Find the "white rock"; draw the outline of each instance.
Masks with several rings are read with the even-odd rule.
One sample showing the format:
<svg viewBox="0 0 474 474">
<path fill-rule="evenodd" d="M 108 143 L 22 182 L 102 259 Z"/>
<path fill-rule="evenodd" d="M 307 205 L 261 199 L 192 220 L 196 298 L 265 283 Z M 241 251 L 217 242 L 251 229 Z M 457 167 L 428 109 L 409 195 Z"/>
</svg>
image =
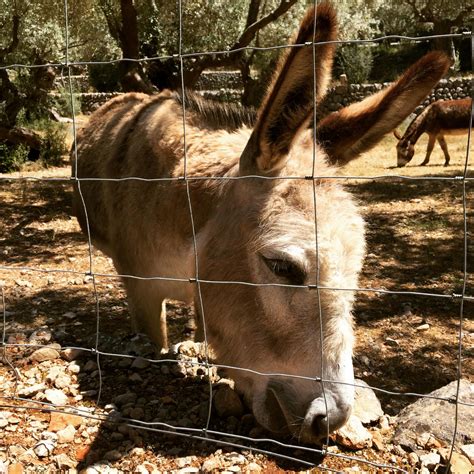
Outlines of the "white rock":
<svg viewBox="0 0 474 474">
<path fill-rule="evenodd" d="M 353 415 L 351 415 L 347 423 L 341 428 L 334 433 L 335 441 L 347 448 L 356 450 L 371 447 L 372 445 L 372 435 L 362 424 L 359 418 Z"/>
<path fill-rule="evenodd" d="M 52 441 L 48 440 L 42 440 L 37 443 L 33 449 L 35 453 L 39 458 L 48 457 L 53 453 L 55 446 L 55 445 Z"/>
<path fill-rule="evenodd" d="M 463 454 L 470 460 L 471 464 L 473 464 L 474 466 L 474 444 L 467 444 L 469 445 L 464 445 L 460 446 L 460 448 Z"/>
<path fill-rule="evenodd" d="M 76 433 L 76 429 L 71 425 L 68 425 L 67 427 L 57 432 L 58 440 L 59 443 L 71 443 L 74 439 Z"/>
<path fill-rule="evenodd" d="M 70 388 L 72 384 L 71 378 L 67 375 L 63 373 L 62 373 L 55 379 L 54 383 L 55 387 L 59 389 Z"/>
<path fill-rule="evenodd" d="M 59 406 L 63 406 L 67 404 L 68 402 L 68 397 L 61 391 L 57 389 L 49 389 L 45 390 L 45 397 L 47 400 L 55 405 Z"/>
<path fill-rule="evenodd" d="M 50 382 L 54 382 L 59 375 L 63 372 L 63 368 L 59 366 L 53 366 L 48 372 L 46 376 L 46 381 Z"/>
<path fill-rule="evenodd" d="M 369 424 L 378 420 L 384 415 L 381 405 L 374 391 L 369 387 L 367 383 L 360 379 L 356 379 L 355 397 L 355 401 L 353 414 L 360 419 L 363 424 Z"/>
<path fill-rule="evenodd" d="M 66 370 L 72 374 L 78 374 L 80 371 L 80 365 L 73 361 L 74 362 L 70 362 L 67 367 Z"/>
<path fill-rule="evenodd" d="M 27 397 L 25 398 L 31 397 L 42 391 L 46 389 L 46 385 L 42 383 L 38 383 L 30 386 L 26 386 L 20 389 L 19 388 L 18 395 L 21 397 Z"/>
<path fill-rule="evenodd" d="M 212 472 L 218 469 L 220 464 L 218 460 L 219 459 L 212 458 L 205 460 L 201 467 L 202 472 Z"/>
<path fill-rule="evenodd" d="M 62 472 L 66 471 L 70 473 L 70 469 L 74 469 L 76 467 L 77 463 L 71 459 L 64 453 L 63 453 L 54 457 L 54 461 L 55 461 L 58 467 Z"/>
<path fill-rule="evenodd" d="M 230 453 L 225 455 L 225 459 L 232 463 L 237 465 L 245 463 L 246 459 L 245 458 L 242 454 L 236 453 Z"/>
<path fill-rule="evenodd" d="M 429 453 L 420 455 L 420 461 L 422 465 L 427 467 L 428 468 L 433 468 L 441 462 L 441 457 L 438 453 L 432 452 Z"/>
<path fill-rule="evenodd" d="M 258 472 L 262 471 L 262 467 L 256 463 L 254 462 L 252 462 L 245 466 L 245 470 L 248 471 L 254 472 Z"/>
<path fill-rule="evenodd" d="M 426 324 L 422 324 L 417 327 L 416 328 L 417 331 L 426 331 L 430 329 L 430 328 L 429 324 L 425 323 Z"/>
</svg>

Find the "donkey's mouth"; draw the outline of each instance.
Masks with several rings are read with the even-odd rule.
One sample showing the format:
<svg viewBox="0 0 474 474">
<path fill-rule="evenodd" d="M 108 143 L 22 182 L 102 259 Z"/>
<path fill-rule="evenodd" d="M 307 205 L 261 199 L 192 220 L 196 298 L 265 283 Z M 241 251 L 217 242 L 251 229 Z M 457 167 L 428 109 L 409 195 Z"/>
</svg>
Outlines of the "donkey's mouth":
<svg viewBox="0 0 474 474">
<path fill-rule="evenodd" d="M 268 430 L 280 436 L 287 436 L 292 435 L 298 437 L 304 420 L 304 404 L 300 401 L 296 391 L 292 385 L 276 380 L 270 380 L 263 395 L 254 399 L 253 408 L 254 415 L 259 423 Z"/>
<path fill-rule="evenodd" d="M 350 414 L 352 406 L 344 397 L 339 397 L 328 390 L 324 397 L 320 396 L 312 400 L 302 399 L 301 394 L 294 385 L 275 380 L 270 380 L 263 395 L 254 399 L 253 408 L 254 414 L 258 422 L 266 429 L 279 436 L 292 436 L 302 442 L 310 444 L 319 444 L 331 433 L 345 424 Z"/>
</svg>

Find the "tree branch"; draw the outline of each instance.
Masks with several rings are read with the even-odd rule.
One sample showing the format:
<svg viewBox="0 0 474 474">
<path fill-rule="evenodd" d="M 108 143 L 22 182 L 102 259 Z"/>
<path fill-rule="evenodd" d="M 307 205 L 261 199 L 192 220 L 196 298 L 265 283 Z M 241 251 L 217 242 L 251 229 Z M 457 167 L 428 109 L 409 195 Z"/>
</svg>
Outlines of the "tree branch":
<svg viewBox="0 0 474 474">
<path fill-rule="evenodd" d="M 249 26 L 247 26 L 238 39 L 229 50 L 229 53 L 249 45 L 259 31 L 269 24 L 277 19 L 289 10 L 298 0 L 281 0 L 279 6 L 269 14 L 257 21 L 253 21 Z M 215 57 L 210 56 L 206 56 L 194 63 L 191 69 L 185 72 L 185 81 L 188 87 L 192 87 L 195 83 L 203 70 L 212 67 L 229 66 L 234 65 L 240 61 L 242 53 L 240 52 L 232 55 L 228 54 Z M 247 19 L 247 23 L 254 19 L 259 9 L 258 7 L 256 12 L 256 5 L 260 6 L 261 1 L 253 0 L 250 3 Z"/>
<path fill-rule="evenodd" d="M 257 21 L 252 24 L 245 29 L 237 41 L 230 49 L 230 51 L 244 47 L 248 45 L 254 38 L 257 32 L 262 29 L 270 23 L 276 20 L 285 13 L 295 4 L 297 0 L 281 0 L 280 5 L 273 11 L 264 17 Z M 253 2 L 252 2 L 250 6 L 251 7 Z"/>
<path fill-rule="evenodd" d="M 417 7 L 416 4 L 416 0 L 405 0 L 405 1 L 412 9 L 415 16 L 419 22 L 425 22 L 432 21 L 426 17 L 424 12 L 420 11 Z"/>
<path fill-rule="evenodd" d="M 0 50 L 0 57 L 2 58 L 16 50 L 18 46 L 19 42 L 20 15 L 18 13 L 16 9 L 13 14 L 12 23 L 13 21 L 12 30 L 12 38 L 9 46 Z"/>
</svg>

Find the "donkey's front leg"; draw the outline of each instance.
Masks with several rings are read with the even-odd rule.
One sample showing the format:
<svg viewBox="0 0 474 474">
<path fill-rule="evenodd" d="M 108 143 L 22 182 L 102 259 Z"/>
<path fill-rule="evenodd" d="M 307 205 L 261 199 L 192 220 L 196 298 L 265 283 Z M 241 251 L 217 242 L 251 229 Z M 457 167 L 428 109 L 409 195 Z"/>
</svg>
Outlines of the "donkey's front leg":
<svg viewBox="0 0 474 474">
<path fill-rule="evenodd" d="M 166 316 L 166 301 L 164 296 L 160 290 L 160 282 L 143 280 L 127 280 L 125 284 L 127 291 L 128 300 L 132 323 L 132 330 L 135 332 L 141 332 L 147 334 L 156 347 L 157 354 L 168 349 L 167 327 Z"/>
<path fill-rule="evenodd" d="M 433 150 L 436 140 L 436 135 L 432 134 L 430 134 L 429 137 L 429 139 L 427 147 L 426 155 L 424 160 L 421 164 L 421 166 L 424 166 L 428 164 L 430 159 L 431 154 Z"/>
<path fill-rule="evenodd" d="M 437 139 L 439 144 L 443 151 L 445 158 L 445 162 L 444 167 L 449 166 L 450 160 L 450 156 L 448 150 L 447 144 L 445 139 L 443 135 L 439 135 Z"/>
</svg>

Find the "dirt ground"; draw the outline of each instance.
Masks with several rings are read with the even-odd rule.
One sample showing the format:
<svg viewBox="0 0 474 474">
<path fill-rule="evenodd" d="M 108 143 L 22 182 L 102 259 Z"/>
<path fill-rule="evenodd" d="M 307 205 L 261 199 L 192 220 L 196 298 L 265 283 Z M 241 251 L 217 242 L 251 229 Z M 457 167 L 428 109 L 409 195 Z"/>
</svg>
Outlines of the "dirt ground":
<svg viewBox="0 0 474 474">
<path fill-rule="evenodd" d="M 417 166 L 423 160 L 426 140 L 421 139 L 412 163 L 404 168 L 396 168 L 395 139 L 388 135 L 378 147 L 340 171 L 341 176 L 350 176 L 345 185 L 359 200 L 367 225 L 367 258 L 361 276 L 360 287 L 367 290 L 358 292 L 354 313 L 357 342 L 354 357 L 356 375 L 372 386 L 388 391 L 426 393 L 445 385 L 457 378 L 461 300 L 457 296 L 463 292 L 465 256 L 463 198 L 464 192 L 467 215 L 467 278 L 465 282 L 465 295 L 474 296 L 474 182 L 457 180 L 406 180 L 396 176 L 452 177 L 462 175 L 466 156 L 467 136 L 447 138 L 453 164 L 445 169 L 441 150 L 436 148 L 428 167 Z M 112 276 L 97 276 L 95 288 L 87 274 L 90 263 L 87 243 L 71 213 L 71 181 L 54 179 L 49 181 L 0 181 L 0 280 L 5 304 L 6 331 L 4 339 L 22 329 L 29 334 L 44 325 L 54 330 L 54 341 L 63 346 L 95 347 L 99 312 L 99 347 L 104 351 L 121 352 L 117 342 L 130 343 L 128 316 L 124 292 L 119 280 Z M 142 448 L 139 461 L 161 459 L 160 469 L 176 468 L 173 460 L 180 456 L 196 456 L 199 460 L 212 458 L 222 446 L 203 441 L 182 440 L 176 436 L 148 433 L 141 430 L 134 447 Z M 161 381 L 162 373 L 143 393 L 143 397 L 171 397 L 175 408 L 165 421 L 177 423 L 194 406 L 206 401 L 207 380 L 169 379 Z M 474 380 L 473 352 L 474 348 L 474 301 L 465 300 L 463 305 L 462 356 L 462 376 Z M 193 337 L 192 309 L 176 301 L 167 307 L 171 342 L 176 343 Z M 102 377 L 101 407 L 108 405 L 118 391 L 117 384 L 129 383 L 123 369 L 111 362 L 104 355 L 101 359 Z M 273 455 L 250 454 L 250 449 L 243 454 L 268 472 L 308 469 L 295 462 L 284 461 Z M 414 397 L 377 392 L 386 414 L 395 415 L 404 406 L 414 401 Z M 43 170 L 26 170 L 11 176 L 67 178 L 71 171 L 66 167 Z M 114 270 L 108 258 L 94 248 L 92 267 L 93 273 L 114 275 Z M 394 462 L 389 453 L 372 449 L 349 455 L 383 462 Z M 334 469 L 357 465 L 364 471 L 371 470 L 362 463 L 325 458 L 325 466 Z M 95 442 L 97 455 L 113 448 L 115 441 L 105 434 Z M 30 364 L 16 348 L 8 348 L 7 353 L 16 366 L 24 368 Z M 213 416 L 210 427 L 228 432 L 229 421 L 224 422 Z M 97 383 L 82 378 L 81 391 L 97 389 Z M 375 290 L 428 293 L 438 296 L 380 293 Z M 304 452 L 280 449 L 280 453 L 296 457 L 304 457 Z M 0 378 L 11 378 L 11 369 L 6 365 L 0 369 Z M 22 443 L 13 433 L 3 440 L 8 443 Z M 274 444 L 259 444 L 258 448 L 275 450 Z M 48 415 L 35 411 L 37 421 Z M 96 398 L 90 397 L 89 406 L 94 407 Z M 37 467 L 46 466 L 48 462 L 42 460 Z M 395 176 L 379 179 L 382 174 Z M 361 176 L 373 178 L 352 179 Z"/>
</svg>

